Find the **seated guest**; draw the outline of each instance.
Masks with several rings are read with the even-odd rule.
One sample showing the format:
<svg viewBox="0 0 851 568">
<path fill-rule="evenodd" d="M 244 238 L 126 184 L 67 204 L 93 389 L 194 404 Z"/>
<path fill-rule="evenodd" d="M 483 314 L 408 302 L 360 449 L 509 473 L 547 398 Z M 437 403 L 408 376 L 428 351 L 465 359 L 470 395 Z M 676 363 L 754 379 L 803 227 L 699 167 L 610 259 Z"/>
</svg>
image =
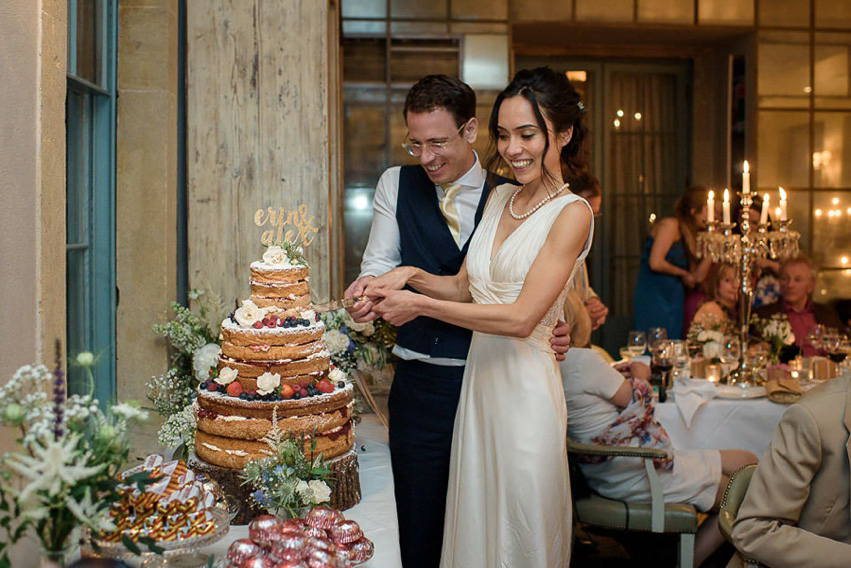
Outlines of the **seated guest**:
<svg viewBox="0 0 851 568">
<path fill-rule="evenodd" d="M 619 367 L 626 376 L 605 362 L 598 353 L 591 349 L 571 348 L 560 365 L 568 410 L 568 437 L 576 442 L 600 445 L 621 445 L 662 449 L 668 452 L 669 459 L 656 464 L 666 503 L 682 502 L 692 504 L 700 511 L 714 513 L 718 509 L 729 475 L 746 464 L 756 463 L 757 459 L 751 452 L 740 450 L 678 450 L 673 448 L 665 429 L 654 419 L 654 404 L 649 383 L 650 369 L 642 363 L 632 363 Z M 579 465 L 590 487 L 603 496 L 617 500 L 650 501 L 650 487 L 642 458 L 615 457 L 601 461 L 595 457 Z M 717 517 L 712 513 L 697 531 L 695 546 L 695 566 L 699 566 L 724 540 L 717 527 Z"/>
<path fill-rule="evenodd" d="M 698 325 L 705 329 L 715 327 L 718 323 L 730 324 L 736 321 L 735 311 L 738 298 L 738 275 L 736 267 L 730 264 L 717 264 L 711 270 L 705 286 L 707 298 L 699 307 L 692 322 L 692 326 Z"/>
<path fill-rule="evenodd" d="M 570 283 L 572 289 L 577 291 L 588 313 L 593 331 L 599 328 L 606 320 L 609 310 L 590 285 L 587 268 L 586 261 L 583 261 Z M 595 217 L 599 217 L 602 203 L 602 190 L 599 180 L 586 168 L 570 178 L 570 187 L 572 191 L 587 201 Z"/>
<path fill-rule="evenodd" d="M 827 382 L 811 390 L 785 412 L 762 459 L 753 476 L 732 529 L 733 542 L 739 552 L 745 557 L 773 567 L 847 567 L 851 562 L 851 506 L 849 468 L 849 426 L 851 422 L 851 377 L 842 377 Z M 729 566 L 742 566 L 742 558 L 737 556 Z"/>
<path fill-rule="evenodd" d="M 817 355 L 819 351 L 807 341 L 807 334 L 818 324 L 844 331 L 844 326 L 835 311 L 828 305 L 813 302 L 811 297 L 816 281 L 817 269 L 809 259 L 802 255 L 783 262 L 780 268 L 780 298 L 777 302 L 758 308 L 755 314 L 762 318 L 768 318 L 777 313 L 782 313 L 787 316 L 795 337 L 795 344 L 802 349 L 803 355 L 808 356 Z"/>
<path fill-rule="evenodd" d="M 570 289 L 567 294 L 563 308 L 563 319 L 569 326 L 569 335 L 571 347 L 589 347 L 591 343 L 592 322 L 590 313 L 584 303 L 579 292 L 575 289 Z"/>
</svg>

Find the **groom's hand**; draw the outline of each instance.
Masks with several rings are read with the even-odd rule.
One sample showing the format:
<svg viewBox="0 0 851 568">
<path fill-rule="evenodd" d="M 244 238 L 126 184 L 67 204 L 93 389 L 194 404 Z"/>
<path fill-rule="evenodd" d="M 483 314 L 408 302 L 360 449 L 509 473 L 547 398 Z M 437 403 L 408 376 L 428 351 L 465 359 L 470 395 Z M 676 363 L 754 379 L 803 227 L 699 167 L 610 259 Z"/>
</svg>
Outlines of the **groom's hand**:
<svg viewBox="0 0 851 568">
<path fill-rule="evenodd" d="M 363 300 L 350 307 L 346 308 L 354 321 L 360 323 L 374 320 L 380 317 L 372 311 L 374 305 L 372 301 L 368 300 Z M 355 298 L 363 295 L 365 290 L 368 285 L 374 278 L 373 276 L 364 276 L 351 283 L 344 293 L 344 298 Z"/>
<path fill-rule="evenodd" d="M 550 340 L 551 347 L 555 353 L 556 361 L 565 361 L 565 353 L 570 349 L 570 326 L 563 321 L 560 320 L 553 330 L 553 334 Z"/>
</svg>

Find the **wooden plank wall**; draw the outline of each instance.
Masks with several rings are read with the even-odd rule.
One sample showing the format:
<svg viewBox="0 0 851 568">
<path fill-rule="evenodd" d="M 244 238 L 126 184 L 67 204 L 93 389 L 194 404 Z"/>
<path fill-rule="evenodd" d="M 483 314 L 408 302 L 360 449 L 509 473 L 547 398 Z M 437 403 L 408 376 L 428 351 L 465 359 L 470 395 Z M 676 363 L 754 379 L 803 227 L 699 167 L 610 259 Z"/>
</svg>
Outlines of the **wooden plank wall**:
<svg viewBox="0 0 851 568">
<path fill-rule="evenodd" d="M 206 288 L 221 295 L 228 303 L 248 297 L 248 265 L 262 255 L 261 235 L 273 229 L 267 236 L 277 237 L 277 227 L 270 227 L 267 213 L 261 216 L 267 224 L 260 228 L 254 223 L 257 210 L 290 211 L 304 205 L 311 220 L 305 232 L 312 242 L 306 249 L 311 268 L 311 288 L 316 298 L 328 297 L 339 272 L 335 266 L 341 253 L 329 228 L 335 227 L 331 196 L 337 194 L 338 177 L 330 172 L 335 145 L 330 144 L 332 128 L 329 122 L 330 90 L 336 88 L 329 61 L 336 62 L 335 45 L 328 41 L 334 21 L 329 15 L 329 2 L 313 0 L 189 0 L 187 14 L 187 123 L 189 286 Z M 299 231 L 292 223 L 281 230 L 284 236 L 291 229 L 295 238 Z"/>
</svg>

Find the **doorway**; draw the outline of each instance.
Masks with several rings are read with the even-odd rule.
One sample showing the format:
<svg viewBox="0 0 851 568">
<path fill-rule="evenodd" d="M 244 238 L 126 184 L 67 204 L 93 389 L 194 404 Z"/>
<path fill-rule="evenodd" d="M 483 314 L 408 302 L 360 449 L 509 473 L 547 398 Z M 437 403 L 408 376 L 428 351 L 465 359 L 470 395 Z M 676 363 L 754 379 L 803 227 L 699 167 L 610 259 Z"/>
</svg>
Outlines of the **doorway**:
<svg viewBox="0 0 851 568">
<path fill-rule="evenodd" d="M 587 110 L 589 166 L 603 187 L 602 216 L 596 219 L 594 243 L 587 261 L 592 286 L 610 310 L 606 323 L 591 336 L 594 343 L 603 347 L 616 358 L 632 326 L 634 288 L 643 245 L 652 221 L 671 214 L 675 202 L 688 183 L 691 171 L 690 140 L 691 63 L 687 60 L 602 60 L 559 58 L 517 58 L 515 69 L 547 65 L 557 71 L 566 73 L 582 96 Z"/>
</svg>

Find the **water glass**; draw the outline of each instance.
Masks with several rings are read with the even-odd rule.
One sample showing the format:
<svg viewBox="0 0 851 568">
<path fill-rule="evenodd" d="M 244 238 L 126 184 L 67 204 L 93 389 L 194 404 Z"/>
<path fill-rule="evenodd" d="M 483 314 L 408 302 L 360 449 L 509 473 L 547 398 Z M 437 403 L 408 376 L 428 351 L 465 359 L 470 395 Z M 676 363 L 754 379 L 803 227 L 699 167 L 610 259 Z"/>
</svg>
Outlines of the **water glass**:
<svg viewBox="0 0 851 568">
<path fill-rule="evenodd" d="M 667 340 L 667 330 L 663 327 L 651 327 L 648 331 L 647 340 L 647 344 L 652 356 L 657 348 L 657 344 L 661 341 Z"/>
<path fill-rule="evenodd" d="M 627 345 L 627 349 L 631 357 L 635 357 L 643 355 L 646 349 L 647 341 L 646 334 L 642 331 L 630 331 L 628 336 Z"/>
<path fill-rule="evenodd" d="M 683 340 L 673 340 L 671 343 L 671 357 L 673 364 L 672 381 L 680 377 L 688 377 L 690 364 L 690 356 L 687 342 Z"/>
</svg>

